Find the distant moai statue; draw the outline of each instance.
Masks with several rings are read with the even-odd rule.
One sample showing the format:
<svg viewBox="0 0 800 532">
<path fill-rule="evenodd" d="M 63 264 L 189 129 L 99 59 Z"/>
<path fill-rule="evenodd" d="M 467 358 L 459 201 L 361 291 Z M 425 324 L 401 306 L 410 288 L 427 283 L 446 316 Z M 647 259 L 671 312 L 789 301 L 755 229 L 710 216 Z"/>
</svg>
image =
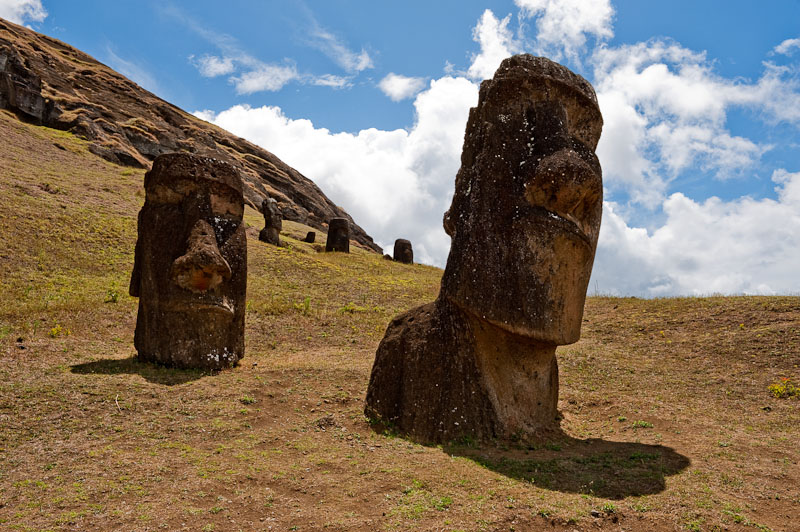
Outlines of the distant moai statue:
<svg viewBox="0 0 800 532">
<path fill-rule="evenodd" d="M 243 221 L 244 203 L 241 177 L 232 166 L 219 160 L 182 153 L 159 155 L 144 178 L 145 202 L 138 216 L 138 235 L 129 291 L 131 296 L 140 298 L 134 340 L 139 359 L 175 367 L 215 369 L 233 366 L 244 356 L 244 326 L 247 268 L 247 244 Z"/>
<path fill-rule="evenodd" d="M 413 251 L 411 242 L 406 239 L 397 239 L 394 244 L 393 259 L 398 262 L 409 264 L 413 264 Z"/>
<path fill-rule="evenodd" d="M 330 252 L 335 251 L 349 253 L 350 235 L 350 224 L 348 218 L 332 218 L 329 223 L 325 252 Z"/>
<path fill-rule="evenodd" d="M 314 243 L 316 238 L 316 233 L 313 231 L 309 231 L 303 241 L 307 243 Z"/>
<path fill-rule="evenodd" d="M 481 440 L 516 437 L 531 441 L 557 426 L 558 372 L 555 347 L 579 340 L 585 298 L 596 248 L 602 210 L 602 172 L 595 151 L 602 128 L 602 118 L 593 87 L 583 78 L 548 59 L 525 54 L 503 60 L 493 79 L 481 83 L 478 105 L 470 111 L 452 205 L 444 217 L 444 226 L 452 241 L 438 299 L 394 318 L 377 350 L 366 397 L 365 415 L 419 440 L 439 443 L 465 437 Z"/>
<path fill-rule="evenodd" d="M 280 246 L 280 232 L 282 229 L 282 215 L 276 200 L 272 198 L 265 198 L 262 202 L 261 210 L 264 217 L 265 227 L 259 232 L 259 240 L 278 246 Z"/>
</svg>

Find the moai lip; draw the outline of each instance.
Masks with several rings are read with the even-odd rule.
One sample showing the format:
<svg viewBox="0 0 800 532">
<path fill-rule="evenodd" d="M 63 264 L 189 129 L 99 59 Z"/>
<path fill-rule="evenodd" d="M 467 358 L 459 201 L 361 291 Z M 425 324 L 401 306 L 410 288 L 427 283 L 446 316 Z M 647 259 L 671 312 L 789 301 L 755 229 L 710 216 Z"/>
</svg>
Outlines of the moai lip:
<svg viewBox="0 0 800 532">
<path fill-rule="evenodd" d="M 214 159 L 178 153 L 161 155 L 155 159 L 152 168 L 145 176 L 146 199 L 138 217 L 138 235 L 129 294 L 140 299 L 134 341 L 139 359 L 175 367 L 215 369 L 233 366 L 244 356 L 244 321 L 247 266 L 246 240 L 243 220 L 244 204 L 241 179 L 233 166 Z"/>
<path fill-rule="evenodd" d="M 504 60 L 492 79 L 482 82 L 477 106 L 470 111 L 453 201 L 443 220 L 452 243 L 437 301 L 410 311 L 393 319 L 378 349 L 367 392 L 365 412 L 372 419 L 387 424 L 417 440 L 444 443 L 464 436 L 481 440 L 513 437 L 532 440 L 557 427 L 558 372 L 555 348 L 578 340 L 586 294 L 596 248 L 602 210 L 602 177 L 595 151 L 603 123 L 594 91 L 587 81 L 551 60 L 524 54 Z"/>
</svg>

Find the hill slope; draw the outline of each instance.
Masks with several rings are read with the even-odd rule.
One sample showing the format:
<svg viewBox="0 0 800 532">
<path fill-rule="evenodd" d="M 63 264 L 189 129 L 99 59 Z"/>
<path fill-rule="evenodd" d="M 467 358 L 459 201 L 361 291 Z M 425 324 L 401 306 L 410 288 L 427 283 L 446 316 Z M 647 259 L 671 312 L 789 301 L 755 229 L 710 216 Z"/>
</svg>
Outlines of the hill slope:
<svg viewBox="0 0 800 532">
<path fill-rule="evenodd" d="M 589 297 L 581 342 L 558 349 L 563 434 L 534 448 L 506 442 L 478 447 L 468 441 L 430 448 L 372 430 L 363 416 L 363 399 L 375 350 L 391 317 L 436 297 L 441 270 L 421 265 L 401 265 L 359 248 L 349 255 L 320 253 L 298 239 L 308 227 L 286 222 L 282 236 L 291 246 L 281 249 L 257 241 L 261 215 L 247 207 L 249 276 L 245 358 L 237 368 L 214 375 L 137 364 L 132 343 L 137 301 L 127 295 L 144 171 L 110 163 L 91 154 L 89 142 L 66 132 L 21 122 L 9 112 L 0 110 L 0 423 L 0 530 L 276 530 L 619 531 L 795 531 L 800 507 L 800 398 L 773 398 L 767 386 L 800 376 L 800 298 L 776 297 L 644 300 Z"/>
<path fill-rule="evenodd" d="M 239 168 L 245 182 L 245 200 L 256 209 L 267 194 L 277 200 L 285 218 L 322 229 L 331 217 L 350 217 L 345 211 L 330 201 L 314 183 L 266 150 L 199 119 L 160 99 L 91 57 L 57 40 L 0 19 L 0 108 L 7 108 L 25 120 L 72 133 L 89 141 L 89 151 L 109 161 L 137 168 L 148 168 L 153 158 L 160 154 L 175 151 L 186 151 L 226 160 Z M 352 223 L 353 239 L 368 249 L 382 251 L 360 226 Z"/>
</svg>

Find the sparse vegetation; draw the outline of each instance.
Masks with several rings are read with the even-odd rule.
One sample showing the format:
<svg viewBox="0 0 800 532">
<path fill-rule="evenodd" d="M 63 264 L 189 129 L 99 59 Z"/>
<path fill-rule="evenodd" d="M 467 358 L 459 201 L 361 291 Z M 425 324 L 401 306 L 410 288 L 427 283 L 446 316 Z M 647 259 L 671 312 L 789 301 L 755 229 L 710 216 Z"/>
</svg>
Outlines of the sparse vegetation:
<svg viewBox="0 0 800 532">
<path fill-rule="evenodd" d="M 785 377 L 778 382 L 769 385 L 768 388 L 773 397 L 779 398 L 800 397 L 800 388 L 792 382 L 791 378 Z"/>
</svg>

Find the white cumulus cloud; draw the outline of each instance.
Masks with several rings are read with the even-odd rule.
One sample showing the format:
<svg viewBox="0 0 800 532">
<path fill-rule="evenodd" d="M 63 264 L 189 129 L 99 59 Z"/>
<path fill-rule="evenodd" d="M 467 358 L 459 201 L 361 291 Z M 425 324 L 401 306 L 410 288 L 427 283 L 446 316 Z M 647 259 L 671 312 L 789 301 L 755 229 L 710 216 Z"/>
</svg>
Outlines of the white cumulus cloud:
<svg viewBox="0 0 800 532">
<path fill-rule="evenodd" d="M 794 38 L 792 39 L 787 39 L 783 41 L 778 45 L 774 48 L 773 52 L 779 54 L 785 55 L 789 55 L 793 54 L 796 49 L 800 49 L 800 38 Z"/>
<path fill-rule="evenodd" d="M 235 86 L 237 94 L 250 94 L 262 91 L 278 91 L 289 82 L 299 78 L 296 66 L 292 64 L 285 65 L 271 64 L 261 64 L 254 69 L 244 72 L 240 75 L 231 77 L 230 80 Z"/>
<path fill-rule="evenodd" d="M 605 172 L 606 184 L 613 190 L 625 192 L 633 201 L 649 207 L 659 206 L 671 182 L 689 169 L 699 169 L 725 179 L 753 169 L 770 146 L 745 137 L 731 134 L 727 127 L 727 116 L 735 108 L 755 110 L 766 121 L 800 122 L 800 94 L 797 80 L 792 77 L 788 69 L 766 63 L 763 76 L 755 81 L 727 79 L 714 73 L 713 62 L 704 55 L 685 48 L 674 42 L 657 40 L 633 45 L 600 48 L 590 57 L 594 67 L 594 82 L 605 123 L 598 151 Z"/>
<path fill-rule="evenodd" d="M 614 13 L 610 0 L 515 0 L 515 4 L 520 7 L 522 16 L 536 18 L 536 44 L 537 52 L 558 60 L 563 57 L 574 60 L 578 58 L 580 52 L 585 49 L 588 34 L 599 40 L 613 38 L 612 22 Z"/>
<path fill-rule="evenodd" d="M 518 43 L 514 40 L 512 31 L 508 27 L 511 16 L 507 16 L 500 21 L 491 10 L 487 9 L 482 15 L 473 31 L 473 40 L 479 44 L 480 52 L 472 56 L 472 62 L 467 72 L 468 77 L 474 80 L 479 81 L 492 78 L 502 60 L 520 51 Z"/>
<path fill-rule="evenodd" d="M 0 0 L 0 17 L 4 18 L 12 22 L 19 24 L 23 24 L 29 22 L 41 22 L 49 15 L 40 0 Z"/>
<path fill-rule="evenodd" d="M 796 272 L 800 259 L 800 173 L 790 173 L 782 169 L 773 173 L 778 199 L 754 199 L 746 197 L 724 202 L 715 196 L 699 203 L 680 193 L 673 193 L 662 204 L 667 219 L 654 231 L 628 226 L 615 205 L 608 202 L 604 205 L 603 221 L 590 291 L 615 295 L 666 296 L 681 295 L 797 293 L 800 289 Z"/>
<path fill-rule="evenodd" d="M 210 55 L 205 55 L 195 60 L 192 56 L 189 60 L 193 60 L 201 75 L 205 77 L 214 77 L 231 74 L 235 71 L 234 59 L 230 57 L 221 57 Z"/>
<path fill-rule="evenodd" d="M 410 98 L 417 94 L 425 85 L 425 79 L 417 77 L 409 77 L 393 73 L 389 73 L 379 82 L 378 86 L 382 92 L 388 96 L 393 101 L 399 101 Z"/>
</svg>

